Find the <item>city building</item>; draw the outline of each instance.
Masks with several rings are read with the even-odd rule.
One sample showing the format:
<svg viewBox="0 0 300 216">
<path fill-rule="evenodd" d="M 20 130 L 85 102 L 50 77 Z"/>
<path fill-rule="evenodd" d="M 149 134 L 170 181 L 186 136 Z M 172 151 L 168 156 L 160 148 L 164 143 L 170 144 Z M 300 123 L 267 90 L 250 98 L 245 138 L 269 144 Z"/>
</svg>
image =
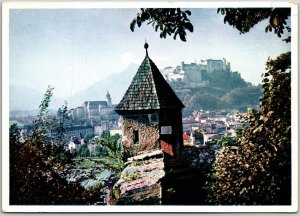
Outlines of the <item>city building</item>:
<svg viewBox="0 0 300 216">
<path fill-rule="evenodd" d="M 122 127 L 114 127 L 109 130 L 110 131 L 110 135 L 112 136 L 117 134 L 122 135 Z"/>
<path fill-rule="evenodd" d="M 70 152 L 78 152 L 82 144 L 82 142 L 76 137 L 71 137 L 68 143 L 67 142 L 67 147 Z"/>
<path fill-rule="evenodd" d="M 65 138 L 68 139 L 70 139 L 71 137 L 75 137 L 79 139 L 85 138 L 83 137 L 86 135 L 94 136 L 94 128 L 92 126 L 88 125 L 76 125 L 69 128 L 68 129 L 65 134 Z"/>
<path fill-rule="evenodd" d="M 110 94 L 107 90 L 106 97 L 106 101 L 87 101 L 83 102 L 82 106 L 77 107 L 70 110 L 70 112 L 69 116 L 71 117 L 72 121 L 79 123 L 80 122 L 85 122 L 85 123 L 89 122 L 89 124 L 94 124 L 94 122 L 99 123 L 99 121 L 104 120 L 116 120 L 118 119 L 118 115 L 114 111 L 114 107 L 116 106 L 112 104 L 112 99 Z M 57 113 L 57 117 L 60 117 L 61 113 L 61 109 L 59 109 Z"/>
</svg>

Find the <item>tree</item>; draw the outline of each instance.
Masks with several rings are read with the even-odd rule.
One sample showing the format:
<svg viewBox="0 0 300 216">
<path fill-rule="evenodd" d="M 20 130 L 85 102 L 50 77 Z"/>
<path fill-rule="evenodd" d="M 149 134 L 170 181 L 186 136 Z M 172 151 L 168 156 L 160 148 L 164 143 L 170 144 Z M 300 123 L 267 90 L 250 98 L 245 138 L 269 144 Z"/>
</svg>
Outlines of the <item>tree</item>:
<svg viewBox="0 0 300 216">
<path fill-rule="evenodd" d="M 221 147 L 234 146 L 238 146 L 239 144 L 236 138 L 232 137 L 224 136 L 226 137 L 224 137 L 221 139 L 217 141 L 217 144 L 221 146 Z"/>
<path fill-rule="evenodd" d="M 259 104 L 259 100 L 261 96 L 261 85 L 257 85 L 259 86 L 250 86 L 243 88 L 237 88 L 227 93 L 220 99 L 222 104 L 225 107 L 235 107 L 241 109 L 245 107 L 245 112 L 246 112 L 248 107 L 254 107 L 254 106 Z"/>
<path fill-rule="evenodd" d="M 38 204 L 72 204 L 89 203 L 82 195 L 85 192 L 78 182 L 71 183 L 66 180 L 67 173 L 73 166 L 72 156 L 69 152 L 65 151 L 63 145 L 56 144 L 52 144 L 47 141 L 47 135 L 51 130 L 52 125 L 50 119 L 48 119 L 46 115 L 48 106 L 52 95 L 52 88 L 47 89 L 44 100 L 42 101 L 37 119 L 34 123 L 33 132 L 31 136 L 27 137 L 24 142 L 20 142 L 19 135 L 19 130 L 15 124 L 10 127 L 10 138 L 9 142 L 10 148 L 10 202 L 11 205 L 29 204 L 33 205 Z"/>
<path fill-rule="evenodd" d="M 108 152 L 106 148 L 104 148 L 99 145 L 98 144 L 95 148 L 95 156 L 97 157 L 101 157 L 109 155 L 108 154 Z"/>
<path fill-rule="evenodd" d="M 250 8 L 252 9 L 246 8 L 222 8 L 216 11 L 224 16 L 224 23 L 227 23 L 240 31 L 241 34 L 247 33 L 253 27 L 258 23 L 264 20 L 269 19 L 268 24 L 265 29 L 266 32 L 272 32 L 274 29 L 274 33 L 280 38 L 284 33 L 284 31 L 290 32 L 292 29 L 288 26 L 287 21 L 291 14 L 290 8 Z M 290 43 L 291 37 L 289 36 L 283 40 Z"/>
<path fill-rule="evenodd" d="M 186 30 L 193 32 L 193 26 L 188 18 L 192 13 L 188 10 L 184 10 L 184 11 L 179 8 L 142 8 L 140 13 L 138 13 L 131 23 L 130 26 L 131 31 L 134 31 L 136 25 L 141 28 L 142 23 L 148 21 L 147 24 L 152 24 L 152 26 L 156 31 L 160 30 L 160 38 L 166 38 L 167 35 L 172 35 L 175 40 L 178 34 L 182 41 L 186 41 Z"/>
<path fill-rule="evenodd" d="M 258 23 L 264 20 L 269 19 L 268 25 L 265 27 L 266 32 L 270 32 L 274 31 L 280 38 L 285 31 L 290 32 L 291 28 L 288 26 L 287 21 L 290 16 L 291 12 L 289 8 L 221 8 L 216 11 L 224 16 L 224 23 L 227 23 L 240 31 L 241 34 L 248 32 L 254 26 Z M 183 11 L 179 8 L 162 8 L 164 9 L 156 8 L 142 8 L 140 13 L 134 18 L 130 25 L 130 28 L 133 32 L 137 23 L 139 28 L 144 22 L 148 21 L 147 25 L 148 24 L 152 24 L 153 28 L 155 28 L 155 31 L 160 31 L 160 37 L 165 39 L 167 35 L 173 35 L 174 40 L 179 33 L 181 41 L 186 41 L 186 30 L 193 32 L 193 26 L 190 22 L 190 20 L 186 17 L 191 15 L 191 12 L 189 10 Z M 289 36 L 283 40 L 290 43 L 291 37 Z"/>
<path fill-rule="evenodd" d="M 88 144 L 88 143 L 93 137 L 93 135 L 87 134 L 84 136 L 84 143 L 87 144 Z"/>
<path fill-rule="evenodd" d="M 97 145 L 103 149 L 102 151 L 106 152 L 107 157 L 106 155 L 107 160 L 104 161 L 104 160 L 100 162 L 105 168 L 110 170 L 114 172 L 116 175 L 120 174 L 124 167 L 124 164 L 122 151 L 121 136 L 119 135 L 115 135 L 111 136 L 109 132 L 109 131 L 103 135 L 100 139 L 96 139 L 96 141 Z"/>
<path fill-rule="evenodd" d="M 243 88 L 247 86 L 247 83 L 242 79 L 240 74 L 237 72 L 226 71 L 222 71 L 216 70 L 218 71 L 213 71 L 209 76 L 210 85 L 215 87 L 232 90 L 232 89 L 239 88 Z"/>
<path fill-rule="evenodd" d="M 241 135 L 238 140 L 238 144 L 236 148 L 225 146 L 221 149 L 217 156 L 214 167 L 214 171 L 211 175 L 213 181 L 209 183 L 211 202 L 215 204 L 233 204 L 238 205 L 242 204 L 283 205 L 289 205 L 291 202 L 291 103 L 291 87 L 290 52 L 278 56 L 275 60 L 269 59 L 267 63 L 267 71 L 264 75 L 263 84 L 263 94 L 261 101 L 260 110 L 251 109 L 245 119 L 250 125 L 250 126 L 241 131 Z"/>
<path fill-rule="evenodd" d="M 203 133 L 199 130 L 195 130 L 194 133 L 195 140 L 201 141 L 202 144 L 203 142 Z"/>
<path fill-rule="evenodd" d="M 213 95 L 206 93 L 200 93 L 202 94 L 197 94 L 194 98 L 193 96 L 192 102 L 193 106 L 197 107 L 197 108 L 201 107 L 201 109 L 206 110 L 215 110 L 219 108 L 219 99 Z"/>
<path fill-rule="evenodd" d="M 89 157 L 90 156 L 90 152 L 88 148 L 88 145 L 87 144 L 83 144 L 80 148 L 78 154 L 79 152 L 79 156 L 84 157 Z"/>
<path fill-rule="evenodd" d="M 101 135 L 101 138 L 106 138 L 104 139 L 109 138 L 110 138 L 110 131 L 108 130 L 104 130 Z"/>
</svg>

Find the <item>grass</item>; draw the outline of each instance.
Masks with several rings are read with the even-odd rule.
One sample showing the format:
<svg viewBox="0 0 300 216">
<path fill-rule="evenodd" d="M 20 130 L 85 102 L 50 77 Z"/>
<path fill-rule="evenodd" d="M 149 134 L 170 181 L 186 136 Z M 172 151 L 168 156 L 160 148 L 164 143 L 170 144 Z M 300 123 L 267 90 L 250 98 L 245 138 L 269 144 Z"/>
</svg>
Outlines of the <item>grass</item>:
<svg viewBox="0 0 300 216">
<path fill-rule="evenodd" d="M 75 168 L 78 169 L 86 169 L 98 167 L 103 167 L 103 164 L 112 163 L 114 162 L 114 160 L 108 157 L 98 158 L 88 157 L 86 158 L 78 158 L 74 160 L 75 164 Z"/>
</svg>

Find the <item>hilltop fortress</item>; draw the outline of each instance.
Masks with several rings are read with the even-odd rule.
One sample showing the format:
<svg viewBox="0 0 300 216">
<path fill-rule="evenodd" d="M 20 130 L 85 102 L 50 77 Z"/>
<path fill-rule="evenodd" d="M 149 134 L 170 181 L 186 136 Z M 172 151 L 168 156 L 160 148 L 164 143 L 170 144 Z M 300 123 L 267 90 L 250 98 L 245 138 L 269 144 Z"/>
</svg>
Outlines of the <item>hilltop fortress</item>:
<svg viewBox="0 0 300 216">
<path fill-rule="evenodd" d="M 195 63 L 185 64 L 183 61 L 180 66 L 172 67 L 170 66 L 163 69 L 162 72 L 163 75 L 168 82 L 176 82 L 181 81 L 191 87 L 197 87 L 206 86 L 207 82 L 205 78 L 206 74 L 210 73 L 214 71 L 230 71 L 230 63 L 226 61 L 227 60 L 223 58 L 222 60 L 214 60 L 212 59 L 202 60 L 201 59 L 199 64 Z"/>
</svg>

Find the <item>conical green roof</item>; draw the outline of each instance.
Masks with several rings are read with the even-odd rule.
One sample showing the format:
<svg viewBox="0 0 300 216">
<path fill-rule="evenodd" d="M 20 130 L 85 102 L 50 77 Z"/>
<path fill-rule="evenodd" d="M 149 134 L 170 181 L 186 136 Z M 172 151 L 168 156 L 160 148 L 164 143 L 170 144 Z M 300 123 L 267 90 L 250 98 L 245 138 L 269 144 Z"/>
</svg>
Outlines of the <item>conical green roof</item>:
<svg viewBox="0 0 300 216">
<path fill-rule="evenodd" d="M 122 99 L 119 104 L 115 107 L 115 111 L 119 113 L 123 111 L 130 111 L 151 110 L 155 110 L 173 108 L 177 108 L 181 109 L 185 106 L 183 104 L 163 77 L 159 70 L 152 60 L 148 57 L 148 52 L 145 58 L 139 68 L 130 85 Z"/>
</svg>

